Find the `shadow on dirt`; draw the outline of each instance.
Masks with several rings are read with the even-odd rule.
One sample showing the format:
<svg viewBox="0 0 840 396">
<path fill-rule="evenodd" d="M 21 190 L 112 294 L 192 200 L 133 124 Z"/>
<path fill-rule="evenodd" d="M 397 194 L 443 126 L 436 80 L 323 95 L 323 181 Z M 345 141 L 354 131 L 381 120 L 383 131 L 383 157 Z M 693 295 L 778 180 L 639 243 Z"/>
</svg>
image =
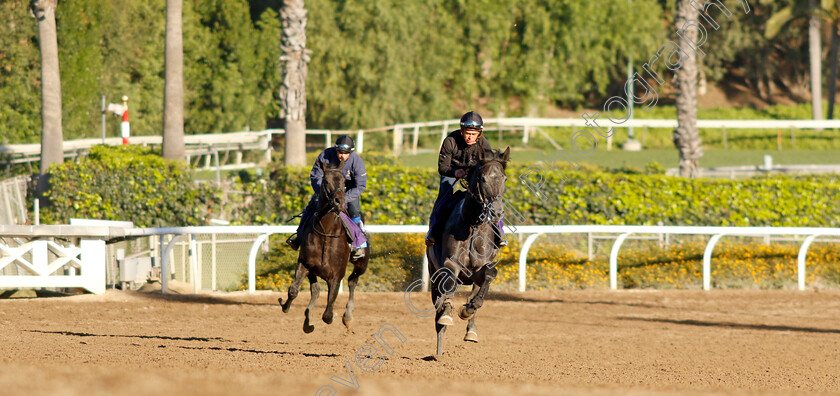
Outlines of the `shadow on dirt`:
<svg viewBox="0 0 840 396">
<path fill-rule="evenodd" d="M 204 295 L 196 295 L 192 294 L 188 295 L 183 294 L 163 293 L 159 291 L 145 292 L 127 292 L 135 296 L 152 300 L 172 302 L 218 305 L 237 305 L 260 306 L 275 306 L 280 307 L 278 303 L 238 301 L 230 298 L 226 298 Z"/>
<path fill-rule="evenodd" d="M 530 297 L 526 297 L 521 294 L 500 292 L 491 292 L 487 295 L 486 300 L 500 301 L 519 302 L 544 303 L 550 304 L 553 303 L 576 304 L 593 305 L 599 305 L 622 306 L 648 308 L 656 308 L 660 309 L 667 308 L 666 306 L 649 304 L 647 303 L 629 303 L 609 301 L 581 301 L 557 299 L 543 299 Z"/>
<path fill-rule="evenodd" d="M 330 353 L 328 354 L 305 353 L 282 351 L 268 351 L 236 348 L 234 347 L 229 348 L 219 347 L 199 347 L 177 346 L 177 348 L 192 350 L 211 350 L 218 351 L 241 352 L 260 354 L 268 354 L 291 355 L 300 355 L 308 357 L 339 357 L 340 355 Z M 165 347 L 164 345 L 159 347 Z"/>
<path fill-rule="evenodd" d="M 169 340 L 192 341 L 197 341 L 208 342 L 213 341 L 232 342 L 231 340 L 227 340 L 220 337 L 185 337 L 163 336 L 135 335 L 103 334 L 98 334 L 78 332 L 62 331 L 25 330 L 32 333 L 53 334 L 82 337 L 107 337 L 128 338 L 151 339 Z"/>
<path fill-rule="evenodd" d="M 673 324 L 706 327 L 714 327 L 747 330 L 787 331 L 792 332 L 818 333 L 840 334 L 840 330 L 832 329 L 825 329 L 806 327 L 801 327 L 757 324 L 745 324 L 729 322 L 715 322 L 695 320 L 679 320 L 651 318 L 619 317 L 618 320 L 627 320 L 648 322 L 657 323 L 669 323 Z"/>
</svg>

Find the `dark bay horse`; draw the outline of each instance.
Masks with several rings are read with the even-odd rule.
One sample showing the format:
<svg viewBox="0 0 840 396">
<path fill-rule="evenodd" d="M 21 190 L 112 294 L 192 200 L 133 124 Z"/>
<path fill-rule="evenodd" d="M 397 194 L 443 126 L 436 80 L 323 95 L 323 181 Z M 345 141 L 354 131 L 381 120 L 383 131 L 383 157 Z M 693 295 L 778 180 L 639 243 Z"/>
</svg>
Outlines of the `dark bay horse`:
<svg viewBox="0 0 840 396">
<path fill-rule="evenodd" d="M 300 253 L 294 279 L 288 290 L 288 299 L 284 302 L 280 297 L 277 301 L 282 305 L 283 313 L 288 312 L 292 302 L 298 295 L 300 286 L 305 276 L 309 279 L 311 296 L 309 304 L 305 312 L 304 332 L 309 333 L 315 329 L 310 323 L 310 314 L 320 293 L 317 277 L 326 280 L 328 288 L 328 296 L 327 305 L 322 318 L 325 323 L 331 324 L 333 320 L 333 307 L 337 296 L 340 283 L 346 271 L 351 251 L 340 215 L 345 209 L 345 180 L 340 171 L 344 164 L 343 160 L 337 167 L 324 163 L 318 163 L 324 173 L 316 211 L 302 230 Z M 348 280 L 349 298 L 342 320 L 345 326 L 349 328 L 353 318 L 352 313 L 354 306 L 354 291 L 359 278 L 367 269 L 370 251 L 368 246 L 363 257 L 353 261 L 354 268 Z"/>
<path fill-rule="evenodd" d="M 460 310 L 459 317 L 468 321 L 467 331 L 464 341 L 478 342 L 475 320 L 475 313 L 482 306 L 490 285 L 497 273 L 493 259 L 498 253 L 498 248 L 495 244 L 493 224 L 499 221 L 503 211 L 502 195 L 504 191 L 506 178 L 505 171 L 510 152 L 509 146 L 504 153 L 478 151 L 478 164 L 470 170 L 467 194 L 448 217 L 439 245 L 426 248 L 432 285 L 432 301 L 436 308 L 435 320 L 437 335 L 437 356 L 443 355 L 443 341 L 446 327 L 453 325 L 452 312 L 452 297 L 459 284 L 474 285 L 468 301 Z"/>
</svg>

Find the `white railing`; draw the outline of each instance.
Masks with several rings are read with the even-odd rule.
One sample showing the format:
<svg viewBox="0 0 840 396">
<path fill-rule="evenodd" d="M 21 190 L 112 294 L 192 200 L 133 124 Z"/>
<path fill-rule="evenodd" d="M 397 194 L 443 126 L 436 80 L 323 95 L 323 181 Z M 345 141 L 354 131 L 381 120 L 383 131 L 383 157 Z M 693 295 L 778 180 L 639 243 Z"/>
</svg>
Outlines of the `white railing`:
<svg viewBox="0 0 840 396">
<path fill-rule="evenodd" d="M 516 233 L 531 234 L 526 240 L 519 255 L 519 291 L 525 291 L 526 258 L 529 248 L 540 235 L 546 234 L 585 233 L 618 235 L 611 250 L 609 260 L 609 273 L 610 289 L 617 290 L 617 259 L 622 244 L 627 237 L 634 234 L 695 235 L 710 235 L 711 237 L 706 246 L 703 258 L 703 290 L 711 290 L 711 260 L 714 247 L 723 236 L 768 236 L 772 235 L 799 236 L 805 237 L 798 254 L 797 269 L 798 290 L 805 290 L 805 267 L 807 251 L 811 243 L 817 238 L 823 236 L 840 236 L 840 228 L 786 227 L 719 227 L 697 226 L 614 226 L 572 225 L 570 226 L 520 226 L 516 228 Z"/>
<path fill-rule="evenodd" d="M 402 153 L 407 135 L 411 137 L 411 151 L 417 153 L 420 135 L 440 134 L 441 141 L 451 129 L 456 129 L 459 123 L 457 119 L 424 122 L 404 123 L 372 129 L 338 130 L 311 129 L 306 131 L 306 135 L 323 135 L 325 140 L 325 147 L 331 146 L 334 136 L 341 134 L 353 135 L 356 139 L 357 151 L 362 152 L 364 148 L 364 134 L 369 133 L 391 133 L 391 150 L 396 154 Z M 185 143 L 188 155 L 192 152 L 207 152 L 255 150 L 263 150 L 267 159 L 270 155 L 272 135 L 284 134 L 284 129 L 268 129 L 261 131 L 248 131 L 213 134 L 185 135 Z M 698 128 L 722 129 L 725 143 L 727 130 L 736 129 L 761 129 L 790 130 L 793 138 L 797 129 L 820 130 L 840 129 L 840 120 L 697 120 Z M 485 124 L 488 129 L 506 130 L 523 130 L 522 142 L 527 144 L 533 132 L 540 132 L 540 127 L 587 127 L 586 122 L 581 116 L 577 118 L 490 118 L 485 120 Z M 0 145 L 0 155 L 7 158 L 1 162 L 10 164 L 37 161 L 40 156 L 40 144 L 15 144 L 13 145 Z M 599 125 L 605 128 L 676 128 L 678 122 L 674 119 L 634 119 L 618 124 L 601 115 L 597 121 Z M 72 157 L 86 154 L 92 146 L 99 144 L 118 145 L 122 143 L 121 138 L 64 140 L 65 157 Z M 138 136 L 130 138 L 130 144 L 160 145 L 163 137 L 158 136 Z"/>
<path fill-rule="evenodd" d="M 82 270 L 82 274 L 92 278 L 77 278 L 76 284 L 95 292 L 104 291 L 104 241 L 116 238 L 133 238 L 170 235 L 174 236 L 168 243 L 160 237 L 160 254 L 162 290 L 167 291 L 170 272 L 169 255 L 176 243 L 186 235 L 207 234 L 245 234 L 258 235 L 252 245 L 248 259 L 248 291 L 255 292 L 255 266 L 258 249 L 273 234 L 291 234 L 297 226 L 222 226 L 139 228 L 62 226 L 0 226 L 0 236 L 28 237 L 37 241 L 18 247 L 0 246 L 0 268 L 12 263 L 19 264 L 37 276 L 30 276 L 11 278 L 0 273 L 0 287 L 70 287 L 66 277 L 47 279 L 48 275 L 67 264 Z M 778 227 L 711 227 L 689 226 L 611 226 L 579 225 L 557 226 L 517 226 L 511 233 L 527 235 L 519 254 L 519 291 L 526 291 L 526 279 L 527 257 L 530 248 L 539 236 L 547 234 L 590 234 L 596 234 L 616 236 L 609 257 L 609 277 L 610 289 L 617 289 L 618 255 L 623 242 L 631 236 L 646 235 L 710 235 L 703 256 L 703 290 L 711 290 L 711 261 L 715 245 L 723 236 L 793 236 L 804 237 L 798 253 L 797 266 L 798 290 L 805 290 L 806 259 L 809 246 L 819 237 L 840 237 L 840 228 Z M 370 233 L 425 233 L 428 227 L 424 225 L 369 225 L 366 230 Z M 64 248 L 38 239 L 49 237 L 79 236 L 91 243 L 89 253 L 85 253 L 85 244 L 80 249 L 73 247 Z M 424 256 L 422 281 L 424 285 L 428 285 L 429 275 Z M 60 255 L 59 261 L 47 262 L 47 249 Z M 190 254 L 190 264 L 193 274 L 198 272 L 196 255 Z M 194 291 L 198 293 L 200 283 L 193 279 Z M 35 257 L 34 262 L 23 258 L 27 253 Z M 99 243 L 90 240 L 100 239 Z"/>
<path fill-rule="evenodd" d="M 609 226 L 581 225 L 556 226 L 517 226 L 513 233 L 520 234 L 529 234 L 524 243 L 519 254 L 519 291 L 526 291 L 526 279 L 527 255 L 532 245 L 539 236 L 546 234 L 608 234 L 617 236 L 610 253 L 609 262 L 609 280 L 611 289 L 617 289 L 617 262 L 620 249 L 623 243 L 629 236 L 637 234 L 687 235 L 711 235 L 703 255 L 703 290 L 711 290 L 711 260 L 714 247 L 723 236 L 800 236 L 805 237 L 798 254 L 797 277 L 799 290 L 805 290 L 806 259 L 807 251 L 816 238 L 823 236 L 840 236 L 840 228 L 772 227 L 712 227 L 690 226 Z M 125 236 L 176 235 L 224 233 L 228 234 L 259 234 L 251 248 L 248 263 L 248 288 L 251 293 L 255 291 L 255 265 L 258 248 L 270 235 L 280 233 L 289 234 L 295 231 L 296 226 L 219 226 L 217 227 L 194 227 L 154 228 L 127 230 Z M 428 227 L 424 225 L 367 225 L 368 233 L 425 233 Z M 165 247 L 161 243 L 162 260 L 161 274 L 168 274 L 167 255 L 178 240 L 176 237 Z M 422 281 L 424 286 L 428 285 L 429 274 L 424 256 Z M 165 290 L 167 286 L 167 277 L 163 276 L 162 286 Z"/>
</svg>

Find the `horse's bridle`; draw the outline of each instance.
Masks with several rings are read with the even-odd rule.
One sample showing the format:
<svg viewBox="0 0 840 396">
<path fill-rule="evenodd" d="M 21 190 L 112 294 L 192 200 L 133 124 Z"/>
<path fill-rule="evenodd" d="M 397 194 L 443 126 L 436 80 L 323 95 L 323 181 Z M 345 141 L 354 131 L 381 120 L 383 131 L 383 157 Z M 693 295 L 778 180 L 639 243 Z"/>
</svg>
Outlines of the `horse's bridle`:
<svg viewBox="0 0 840 396">
<path fill-rule="evenodd" d="M 465 186 L 467 192 L 471 197 L 482 205 L 482 210 L 479 219 L 482 221 L 490 216 L 493 210 L 492 207 L 495 200 L 501 198 L 503 194 L 499 194 L 495 196 L 491 196 L 487 200 L 479 186 L 478 178 L 480 177 L 482 168 L 489 163 L 495 163 L 503 167 L 504 167 L 503 162 L 496 160 L 491 160 L 486 163 L 475 166 L 475 171 L 471 177 L 471 181 Z"/>
<path fill-rule="evenodd" d="M 332 211 L 336 211 L 336 222 L 340 221 L 338 218 L 345 209 L 337 206 L 333 204 L 335 198 L 338 193 L 338 189 L 334 189 L 331 193 L 324 192 L 325 197 L 328 199 L 331 208 L 325 212 L 316 212 L 315 215 L 317 222 L 313 226 L 313 231 L 320 236 L 335 238 L 345 235 L 340 232 L 334 235 L 319 231 L 317 226 L 320 225 L 323 231 L 324 228 L 321 222 L 322 216 Z M 326 172 L 338 172 L 342 178 L 341 170 L 337 168 L 332 169 L 327 169 L 324 171 L 326 177 Z M 322 190 L 324 187 L 322 183 Z"/>
</svg>

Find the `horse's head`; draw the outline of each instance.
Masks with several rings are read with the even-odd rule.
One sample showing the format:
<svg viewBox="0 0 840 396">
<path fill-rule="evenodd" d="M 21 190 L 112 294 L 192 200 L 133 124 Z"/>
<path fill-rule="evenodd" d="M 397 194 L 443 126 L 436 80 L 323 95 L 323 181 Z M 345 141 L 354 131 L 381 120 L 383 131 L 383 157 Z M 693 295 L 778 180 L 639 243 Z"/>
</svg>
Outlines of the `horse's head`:
<svg viewBox="0 0 840 396">
<path fill-rule="evenodd" d="M 345 198 L 345 179 L 341 172 L 344 162 L 342 160 L 338 166 L 334 166 L 327 162 L 319 162 L 319 167 L 323 170 L 324 174 L 321 185 L 319 200 L 319 206 L 318 211 L 323 213 L 330 210 L 343 211 L 346 205 Z"/>
<path fill-rule="evenodd" d="M 505 190 L 506 174 L 505 175 L 506 165 L 510 156 L 510 148 L 508 147 L 503 153 L 490 151 L 486 152 L 479 146 L 478 155 L 478 163 L 471 173 L 469 185 L 469 190 L 474 197 L 482 203 L 487 211 L 492 207 L 493 211 L 498 214 L 501 213 L 501 197 Z"/>
</svg>

